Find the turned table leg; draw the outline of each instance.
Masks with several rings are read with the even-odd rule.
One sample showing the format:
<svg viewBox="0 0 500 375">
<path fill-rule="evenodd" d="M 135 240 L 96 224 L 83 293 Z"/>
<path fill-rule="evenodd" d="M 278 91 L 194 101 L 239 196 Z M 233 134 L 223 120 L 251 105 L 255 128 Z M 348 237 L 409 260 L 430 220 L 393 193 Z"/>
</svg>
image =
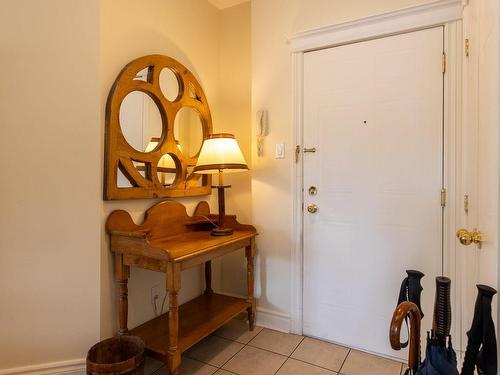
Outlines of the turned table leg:
<svg viewBox="0 0 500 375">
<path fill-rule="evenodd" d="M 123 255 L 119 253 L 115 255 L 115 274 L 118 285 L 119 299 L 119 329 L 118 334 L 121 335 L 128 334 L 128 285 L 129 271 L 130 267 L 123 264 Z"/>
<path fill-rule="evenodd" d="M 180 278 L 181 276 L 180 265 L 175 263 L 169 263 L 167 268 L 166 283 L 166 287 L 169 297 L 168 327 L 169 329 L 168 342 L 167 365 L 170 375 L 179 375 L 179 367 L 181 363 L 181 354 L 178 346 L 179 324 L 179 315 L 178 292 L 180 289 Z"/>
<path fill-rule="evenodd" d="M 205 289 L 205 293 L 208 294 L 213 293 L 213 290 L 211 285 L 212 283 L 212 269 L 211 267 L 212 263 L 211 261 L 207 261 L 206 263 L 205 261 L 205 285 L 206 285 Z"/>
<path fill-rule="evenodd" d="M 256 253 L 255 244 L 255 240 L 253 237 L 251 240 L 251 244 L 245 248 L 245 253 L 247 260 L 247 284 L 248 294 L 247 301 L 251 303 L 251 306 L 247 310 L 250 330 L 253 331 L 255 326 L 255 320 L 256 304 L 254 296 L 254 257 Z"/>
</svg>

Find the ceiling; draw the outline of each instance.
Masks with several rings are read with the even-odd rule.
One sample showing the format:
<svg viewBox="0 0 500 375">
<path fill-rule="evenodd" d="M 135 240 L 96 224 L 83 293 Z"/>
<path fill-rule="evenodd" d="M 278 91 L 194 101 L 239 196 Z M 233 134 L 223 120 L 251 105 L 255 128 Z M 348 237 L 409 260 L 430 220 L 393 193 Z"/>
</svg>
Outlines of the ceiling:
<svg viewBox="0 0 500 375">
<path fill-rule="evenodd" d="M 231 7 L 239 4 L 244 3 L 251 0 L 209 0 L 207 1 L 219 9 L 223 9 Z"/>
</svg>

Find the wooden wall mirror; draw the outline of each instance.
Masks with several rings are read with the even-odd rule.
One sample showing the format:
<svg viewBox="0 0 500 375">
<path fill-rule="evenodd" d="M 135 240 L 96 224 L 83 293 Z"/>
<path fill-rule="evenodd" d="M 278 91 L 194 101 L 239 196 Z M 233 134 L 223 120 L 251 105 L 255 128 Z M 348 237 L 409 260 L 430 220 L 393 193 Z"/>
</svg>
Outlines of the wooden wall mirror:
<svg viewBox="0 0 500 375">
<path fill-rule="evenodd" d="M 119 74 L 109 94 L 106 109 L 105 163 L 104 174 L 104 199 L 111 200 L 207 195 L 211 193 L 211 177 L 207 175 L 198 175 L 190 173 L 196 162 L 204 139 L 212 132 L 212 122 L 208 103 L 200 85 L 192 73 L 184 66 L 170 57 L 159 55 L 149 55 L 137 59 L 129 63 Z"/>
</svg>

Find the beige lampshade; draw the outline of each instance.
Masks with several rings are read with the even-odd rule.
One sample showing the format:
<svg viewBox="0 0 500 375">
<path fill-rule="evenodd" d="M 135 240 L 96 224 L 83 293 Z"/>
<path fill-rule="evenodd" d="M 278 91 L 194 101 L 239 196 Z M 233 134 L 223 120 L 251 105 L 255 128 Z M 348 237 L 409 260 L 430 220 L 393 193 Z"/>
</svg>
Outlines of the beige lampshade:
<svg viewBox="0 0 500 375">
<path fill-rule="evenodd" d="M 213 134 L 204 140 L 196 165 L 193 171 L 194 173 L 205 174 L 213 174 L 218 173 L 222 170 L 226 173 L 244 171 L 249 169 L 236 140 L 232 134 L 221 133 L 219 134 Z"/>
<path fill-rule="evenodd" d="M 154 150 L 157 146 L 160 140 L 160 138 L 153 137 L 148 144 L 144 152 L 150 152 Z M 176 145 L 181 153 L 182 151 L 182 149 L 180 144 L 178 140 L 175 140 Z"/>
<path fill-rule="evenodd" d="M 158 138 L 154 137 L 153 139 L 152 137 L 148 144 L 144 152 L 150 152 L 154 150 L 157 146 L 159 142 L 160 138 Z"/>
<path fill-rule="evenodd" d="M 170 155 L 166 154 L 161 157 L 161 158 L 158 164 L 158 167 L 173 169 L 177 168 L 173 159 Z M 150 152 L 154 150 L 157 146 L 160 140 L 160 138 L 153 137 L 148 144 L 144 152 Z M 182 150 L 178 141 L 176 139 L 176 144 L 180 151 L 182 152 Z"/>
</svg>

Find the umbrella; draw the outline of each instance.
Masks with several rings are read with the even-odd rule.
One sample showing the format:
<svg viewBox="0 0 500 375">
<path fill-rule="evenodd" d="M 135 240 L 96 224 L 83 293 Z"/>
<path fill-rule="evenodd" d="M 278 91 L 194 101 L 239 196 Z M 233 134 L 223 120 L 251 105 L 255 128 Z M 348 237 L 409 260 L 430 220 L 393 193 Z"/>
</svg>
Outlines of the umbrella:
<svg viewBox="0 0 500 375">
<path fill-rule="evenodd" d="M 398 305 L 394 312 L 391 322 L 389 336 L 391 347 L 395 350 L 400 350 L 407 345 L 405 343 L 401 343 L 400 338 L 403 321 L 409 318 L 410 326 L 409 352 L 408 369 L 405 373 L 405 375 L 414 375 L 420 364 L 420 330 L 421 316 L 419 308 L 415 303 L 408 301 L 404 301 Z"/>
<path fill-rule="evenodd" d="M 426 357 L 416 374 L 419 375 L 458 375 L 456 354 L 452 346 L 450 333 L 451 323 L 451 314 L 450 291 L 451 279 L 444 277 L 436 277 L 436 291 L 433 326 L 431 331 L 428 335 L 426 353 Z"/>
<path fill-rule="evenodd" d="M 458 375 L 456 354 L 452 346 L 451 339 L 448 340 L 448 345 L 443 346 L 441 342 L 435 340 L 428 335 L 426 353 L 426 358 L 417 372 L 417 375 Z"/>
</svg>

